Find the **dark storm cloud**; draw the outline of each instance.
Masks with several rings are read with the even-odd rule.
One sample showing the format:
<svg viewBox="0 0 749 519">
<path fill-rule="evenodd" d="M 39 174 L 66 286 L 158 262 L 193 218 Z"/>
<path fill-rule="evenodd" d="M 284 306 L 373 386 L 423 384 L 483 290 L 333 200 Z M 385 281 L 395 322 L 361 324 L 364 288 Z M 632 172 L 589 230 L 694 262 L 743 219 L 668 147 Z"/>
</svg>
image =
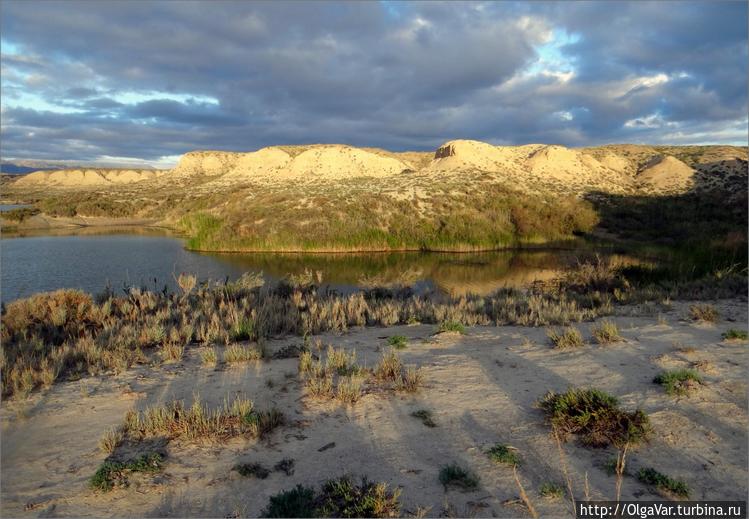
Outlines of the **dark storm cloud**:
<svg viewBox="0 0 749 519">
<path fill-rule="evenodd" d="M 430 149 L 450 138 L 472 138 L 507 144 L 542 142 L 582 145 L 606 142 L 746 142 L 747 38 L 745 3 L 605 2 L 516 3 L 242 2 L 47 2 L 6 0 L 2 5 L 3 71 L 2 154 L 7 157 L 95 160 L 100 156 L 135 157 L 152 160 L 199 148 L 247 150 L 279 143 L 334 142 L 402 149 Z"/>
</svg>

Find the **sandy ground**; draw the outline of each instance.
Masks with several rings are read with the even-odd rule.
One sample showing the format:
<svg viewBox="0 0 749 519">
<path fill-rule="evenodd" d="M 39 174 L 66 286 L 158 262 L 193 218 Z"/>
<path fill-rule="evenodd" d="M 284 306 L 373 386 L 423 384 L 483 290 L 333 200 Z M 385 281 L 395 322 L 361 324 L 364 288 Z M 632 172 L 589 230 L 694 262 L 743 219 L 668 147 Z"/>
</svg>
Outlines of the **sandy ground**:
<svg viewBox="0 0 749 519">
<path fill-rule="evenodd" d="M 435 334 L 435 326 L 423 325 L 359 329 L 342 336 L 321 336 L 324 342 L 357 350 L 360 364 L 374 365 L 388 336 L 399 334 L 409 337 L 409 347 L 398 353 L 406 363 L 423 366 L 426 384 L 417 394 L 372 393 L 351 407 L 305 398 L 294 358 L 236 367 L 207 368 L 200 364 L 198 347 L 189 350 L 181 364 L 139 367 L 119 376 L 97 377 L 61 384 L 22 403 L 6 402 L 2 407 L 2 516 L 257 516 L 273 494 L 300 483 L 318 486 L 323 480 L 346 473 L 387 482 L 401 488 L 404 515 L 426 509 L 428 515 L 517 517 L 525 515 L 511 469 L 491 462 L 484 453 L 497 441 L 517 448 L 523 459 L 519 475 L 538 512 L 546 516 L 569 516 L 570 502 L 540 497 L 538 489 L 547 480 L 563 484 L 558 451 L 541 412 L 533 404 L 548 390 L 560 391 L 574 385 L 598 387 L 619 397 L 626 408 L 642 407 L 650 416 L 656 430 L 650 443 L 629 454 L 629 473 L 647 465 L 688 483 L 694 499 L 745 499 L 747 492 L 747 343 L 721 341 L 721 333 L 730 328 L 747 329 L 747 303 L 727 300 L 719 304 L 721 319 L 715 326 L 687 321 L 688 305 L 677 303 L 665 314 L 614 317 L 626 342 L 607 346 L 592 344 L 589 323 L 578 324 L 587 342 L 579 351 L 551 350 L 544 328 L 470 327 L 465 335 Z M 290 423 L 263 441 L 236 439 L 226 443 L 207 445 L 169 442 L 164 474 L 132 477 L 130 487 L 104 494 L 89 491 L 86 482 L 106 456 L 96 448 L 99 438 L 108 428 L 121 424 L 126 410 L 180 398 L 191 402 L 195 393 L 213 406 L 238 393 L 252 398 L 260 410 L 276 405 L 288 416 Z M 614 498 L 614 480 L 600 466 L 615 453 L 609 449 L 585 449 L 572 441 L 564 446 L 577 497 L 582 499 L 586 472 L 592 498 Z M 662 368 L 695 367 L 703 372 L 705 384 L 686 397 L 670 397 L 651 380 Z M 438 480 L 439 467 L 455 460 L 481 476 L 479 491 L 445 490 Z M 238 462 L 259 462 L 269 468 L 285 457 L 296 460 L 293 476 L 274 471 L 267 479 L 243 478 L 230 469 Z M 632 477 L 624 478 L 622 499 L 652 499 L 658 497 Z M 438 427 L 428 428 L 410 414 L 417 409 L 431 409 Z M 298 337 L 269 342 L 272 349 L 299 342 Z"/>
</svg>

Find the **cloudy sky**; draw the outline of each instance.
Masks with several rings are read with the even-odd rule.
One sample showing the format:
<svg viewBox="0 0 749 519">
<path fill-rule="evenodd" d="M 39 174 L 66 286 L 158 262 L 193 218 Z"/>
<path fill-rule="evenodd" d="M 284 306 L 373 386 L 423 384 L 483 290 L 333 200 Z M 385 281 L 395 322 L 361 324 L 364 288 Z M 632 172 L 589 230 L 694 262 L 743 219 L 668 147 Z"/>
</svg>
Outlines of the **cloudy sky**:
<svg viewBox="0 0 749 519">
<path fill-rule="evenodd" d="M 0 7 L 2 43 L 2 158 L 49 159 L 170 165 L 180 154 L 193 149 L 253 150 L 266 145 L 323 142 L 382 147 L 395 150 L 427 150 L 453 138 L 477 139 L 497 144 L 554 143 L 575 146 L 614 142 L 747 144 L 747 6 L 745 2 L 517 3 L 283 2 L 3 1 Z"/>
</svg>

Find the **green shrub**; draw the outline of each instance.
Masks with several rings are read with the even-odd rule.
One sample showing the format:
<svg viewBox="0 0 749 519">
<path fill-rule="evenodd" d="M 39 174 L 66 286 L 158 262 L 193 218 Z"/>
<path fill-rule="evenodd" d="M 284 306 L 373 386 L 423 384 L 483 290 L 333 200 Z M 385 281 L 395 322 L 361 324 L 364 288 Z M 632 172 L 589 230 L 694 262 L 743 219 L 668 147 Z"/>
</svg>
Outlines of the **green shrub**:
<svg viewBox="0 0 749 519">
<path fill-rule="evenodd" d="M 565 492 L 562 486 L 558 484 L 551 482 L 545 482 L 540 486 L 539 491 L 540 495 L 547 498 L 556 499 L 563 497 Z"/>
<path fill-rule="evenodd" d="M 465 327 L 462 323 L 455 321 L 444 321 L 440 323 L 438 329 L 438 333 L 452 332 L 456 332 L 461 334 L 465 334 Z"/>
<path fill-rule="evenodd" d="M 317 500 L 316 515 L 320 517 L 352 517 L 363 518 L 396 517 L 400 516 L 399 491 L 389 492 L 385 483 L 375 483 L 362 478 L 361 484 L 357 485 L 347 475 L 336 479 L 327 481 L 323 486 Z"/>
<path fill-rule="evenodd" d="M 689 369 L 680 369 L 678 370 L 664 371 L 657 375 L 653 380 L 654 383 L 662 385 L 669 395 L 684 395 L 697 384 L 702 384 L 702 377 L 696 371 Z"/>
<path fill-rule="evenodd" d="M 362 517 L 382 518 L 400 516 L 399 490 L 389 491 L 385 483 L 376 483 L 369 481 L 365 476 L 358 485 L 348 475 L 326 481 L 318 494 L 313 488 L 298 485 L 292 490 L 282 492 L 270 498 L 269 505 L 260 513 L 264 517 L 341 517 L 345 518 Z"/>
<path fill-rule="evenodd" d="M 515 449 L 502 444 L 495 444 L 487 453 L 490 459 L 495 462 L 511 465 L 520 465 L 520 457 Z"/>
<path fill-rule="evenodd" d="M 584 445 L 596 447 L 634 445 L 646 441 L 651 429 L 647 415 L 641 410 L 630 412 L 620 409 L 618 399 L 597 389 L 580 389 L 572 388 L 561 394 L 549 392 L 539 402 L 540 407 L 545 411 L 552 426 L 563 441 L 570 434 L 577 434 Z"/>
<path fill-rule="evenodd" d="M 401 335 L 397 335 L 393 336 L 390 336 L 387 341 L 388 345 L 396 349 L 403 349 L 407 347 L 408 340 L 405 336 Z"/>
<path fill-rule="evenodd" d="M 316 516 L 315 493 L 314 489 L 299 484 L 294 488 L 280 493 L 270 497 L 269 504 L 261 513 L 261 517 L 276 518 L 307 518 Z"/>
<path fill-rule="evenodd" d="M 688 498 L 690 493 L 688 486 L 682 481 L 674 479 L 651 468 L 641 468 L 637 473 L 637 479 L 644 484 L 655 487 L 659 490 L 669 492 L 680 497 Z"/>
<path fill-rule="evenodd" d="M 270 473 L 270 471 L 259 463 L 245 463 L 236 465 L 233 469 L 237 471 L 241 476 L 246 477 L 255 477 L 259 479 L 266 479 Z"/>
<path fill-rule="evenodd" d="M 738 341 L 746 341 L 749 337 L 747 331 L 743 330 L 734 329 L 732 328 L 722 334 L 722 339 L 729 341 L 733 340 Z"/>
<path fill-rule="evenodd" d="M 233 341 L 242 341 L 249 340 L 254 338 L 255 325 L 254 320 L 250 318 L 239 320 L 232 329 L 230 336 Z"/>
<path fill-rule="evenodd" d="M 441 467 L 439 474 L 439 479 L 445 488 L 451 485 L 459 487 L 468 490 L 472 490 L 477 488 L 479 484 L 479 479 L 477 475 L 471 471 L 463 468 L 455 463 L 454 463 Z"/>
<path fill-rule="evenodd" d="M 424 409 L 415 411 L 410 415 L 421 420 L 424 425 L 431 428 L 436 427 L 436 423 L 433 420 L 431 411 Z"/>
<path fill-rule="evenodd" d="M 109 461 L 105 461 L 99 468 L 89 481 L 90 487 L 94 489 L 106 492 L 111 490 L 116 486 L 128 486 L 127 474 L 135 472 L 158 472 L 162 470 L 163 455 L 156 453 L 147 453 L 136 459 L 129 460 L 125 462 Z"/>
</svg>

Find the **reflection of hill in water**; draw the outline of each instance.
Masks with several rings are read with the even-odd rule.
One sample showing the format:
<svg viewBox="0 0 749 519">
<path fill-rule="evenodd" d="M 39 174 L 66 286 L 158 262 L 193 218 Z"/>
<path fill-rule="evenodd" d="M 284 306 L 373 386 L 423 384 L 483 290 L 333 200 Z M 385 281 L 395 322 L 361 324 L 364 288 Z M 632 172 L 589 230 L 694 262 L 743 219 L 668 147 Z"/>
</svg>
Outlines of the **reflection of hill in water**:
<svg viewBox="0 0 749 519">
<path fill-rule="evenodd" d="M 99 226 L 75 226 L 52 228 L 31 229 L 15 230 L 11 232 L 6 231 L 2 232 L 5 237 L 11 237 L 16 238 L 42 236 L 99 236 L 122 235 L 155 236 L 153 237 L 174 237 L 174 233 L 168 229 L 159 227 L 134 225 L 130 226 Z"/>
<path fill-rule="evenodd" d="M 323 283 L 340 286 L 384 286 L 413 285 L 419 282 L 426 282 L 451 295 L 460 295 L 469 293 L 485 295 L 504 287 L 524 287 L 534 282 L 552 279 L 584 258 L 595 254 L 589 251 L 550 250 L 546 251 L 508 251 L 460 254 L 452 253 L 318 254 L 210 254 L 210 256 L 235 268 L 247 271 L 261 271 L 273 278 L 302 273 L 306 269 L 323 272 Z M 633 261 L 621 256 L 619 260 Z"/>
</svg>

